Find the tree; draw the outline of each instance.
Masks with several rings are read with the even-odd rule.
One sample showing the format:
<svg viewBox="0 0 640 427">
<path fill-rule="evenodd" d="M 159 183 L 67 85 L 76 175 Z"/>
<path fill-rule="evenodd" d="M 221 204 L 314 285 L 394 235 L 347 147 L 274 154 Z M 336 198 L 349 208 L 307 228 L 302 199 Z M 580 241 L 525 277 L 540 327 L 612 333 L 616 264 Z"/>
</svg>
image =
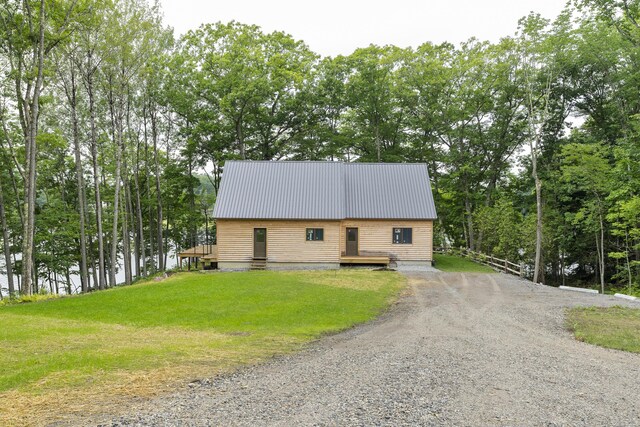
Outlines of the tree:
<svg viewBox="0 0 640 427">
<path fill-rule="evenodd" d="M 601 289 L 601 293 L 604 293 L 606 264 L 605 239 L 605 218 L 607 210 L 607 197 L 611 190 L 611 174 L 606 149 L 599 144 L 578 144 L 572 143 L 564 146 L 562 152 L 563 163 L 561 167 L 563 180 L 572 185 L 575 191 L 582 191 L 588 194 L 578 212 L 572 213 L 573 224 L 582 224 L 590 230 L 595 231 L 595 240 Z"/>
<path fill-rule="evenodd" d="M 16 100 L 25 143 L 24 192 L 24 204 L 23 208 L 24 222 L 22 252 L 22 277 L 21 294 L 32 294 L 34 285 L 34 272 L 33 257 L 35 222 L 37 150 L 36 139 L 38 132 L 40 97 L 43 88 L 45 61 L 56 47 L 69 35 L 71 20 L 76 7 L 76 0 L 51 3 L 51 9 L 47 10 L 48 3 L 43 0 L 37 2 L 28 0 L 24 2 L 7 2 L 1 17 L 3 49 L 8 57 L 15 84 Z"/>
</svg>

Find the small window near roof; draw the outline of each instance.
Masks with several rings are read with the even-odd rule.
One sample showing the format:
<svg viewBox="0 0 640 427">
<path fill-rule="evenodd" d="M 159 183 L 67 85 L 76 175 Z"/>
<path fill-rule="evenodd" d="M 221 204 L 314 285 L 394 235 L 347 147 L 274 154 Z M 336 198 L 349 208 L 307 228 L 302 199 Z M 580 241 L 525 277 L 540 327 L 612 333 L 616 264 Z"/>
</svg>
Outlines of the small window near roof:
<svg viewBox="0 0 640 427">
<path fill-rule="evenodd" d="M 393 240 L 392 240 L 394 244 L 412 244 L 412 228 L 393 228 Z"/>
<path fill-rule="evenodd" d="M 323 241 L 323 229 L 321 228 L 307 228 L 306 231 L 306 240 L 309 241 Z"/>
</svg>

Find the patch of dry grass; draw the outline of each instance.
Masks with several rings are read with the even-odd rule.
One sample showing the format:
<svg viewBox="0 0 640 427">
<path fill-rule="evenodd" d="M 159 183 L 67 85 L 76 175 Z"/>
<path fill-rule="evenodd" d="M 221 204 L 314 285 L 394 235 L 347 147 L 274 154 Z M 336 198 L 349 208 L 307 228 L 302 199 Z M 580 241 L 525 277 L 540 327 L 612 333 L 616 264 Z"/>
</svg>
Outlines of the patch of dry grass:
<svg viewBox="0 0 640 427">
<path fill-rule="evenodd" d="M 64 423 L 118 414 L 129 409 L 141 400 L 170 391 L 192 380 L 209 377 L 280 354 L 292 351 L 323 334 L 340 330 L 370 319 L 386 307 L 402 286 L 402 276 L 388 272 L 360 271 L 330 272 L 271 272 L 220 274 L 181 274 L 160 283 L 143 284 L 82 296 L 0 308 L 0 426 L 44 425 L 54 422 Z"/>
<path fill-rule="evenodd" d="M 211 331 L 190 330 L 182 328 L 144 328 L 106 324 L 92 325 L 86 333 L 87 326 L 77 321 L 37 318 L 26 318 L 22 316 L 3 316 L 3 320 L 14 317 L 13 321 L 28 322 L 29 328 L 58 331 L 57 336 L 32 339 L 20 346 L 6 347 L 0 356 L 1 366 L 7 366 L 6 362 L 30 354 L 23 362 L 28 366 L 44 363 L 43 376 L 0 392 L 0 426 L 42 425 L 56 421 L 70 421 L 89 414 L 115 414 L 137 400 L 158 395 L 198 378 L 208 377 L 300 347 L 302 339 L 284 336 L 253 336 L 249 334 L 222 334 Z M 23 381 L 25 372 L 19 368 L 12 374 L 3 373 L 4 378 L 15 376 Z M 79 335 L 71 331 L 83 331 Z"/>
</svg>

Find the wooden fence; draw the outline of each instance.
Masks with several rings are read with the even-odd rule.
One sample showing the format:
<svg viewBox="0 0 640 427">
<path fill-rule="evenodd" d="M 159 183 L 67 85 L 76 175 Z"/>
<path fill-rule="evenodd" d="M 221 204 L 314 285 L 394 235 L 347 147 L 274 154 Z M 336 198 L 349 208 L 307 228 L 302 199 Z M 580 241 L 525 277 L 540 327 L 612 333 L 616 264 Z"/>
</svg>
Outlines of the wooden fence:
<svg viewBox="0 0 640 427">
<path fill-rule="evenodd" d="M 451 248 L 434 248 L 434 252 L 438 253 L 459 255 L 467 258 L 473 261 L 487 266 L 504 273 L 516 275 L 525 278 L 529 269 L 525 263 L 516 263 L 505 259 L 501 259 L 492 255 L 488 255 L 483 253 L 464 248 L 457 249 Z"/>
</svg>

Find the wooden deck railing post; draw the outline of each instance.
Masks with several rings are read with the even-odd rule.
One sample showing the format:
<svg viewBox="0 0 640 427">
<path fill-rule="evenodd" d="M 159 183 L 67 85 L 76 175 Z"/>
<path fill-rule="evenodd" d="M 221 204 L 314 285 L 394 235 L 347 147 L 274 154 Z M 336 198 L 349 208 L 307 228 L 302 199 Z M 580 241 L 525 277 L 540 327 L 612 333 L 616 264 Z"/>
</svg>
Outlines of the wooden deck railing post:
<svg viewBox="0 0 640 427">
<path fill-rule="evenodd" d="M 507 274 L 519 275 L 520 277 L 525 278 L 526 276 L 526 266 L 525 262 L 514 263 L 506 258 L 502 259 L 497 257 L 493 254 L 488 255 L 482 252 L 472 250 L 464 247 L 460 247 L 460 255 L 470 259 L 475 262 L 493 267 L 498 271 L 503 271 Z"/>
</svg>

